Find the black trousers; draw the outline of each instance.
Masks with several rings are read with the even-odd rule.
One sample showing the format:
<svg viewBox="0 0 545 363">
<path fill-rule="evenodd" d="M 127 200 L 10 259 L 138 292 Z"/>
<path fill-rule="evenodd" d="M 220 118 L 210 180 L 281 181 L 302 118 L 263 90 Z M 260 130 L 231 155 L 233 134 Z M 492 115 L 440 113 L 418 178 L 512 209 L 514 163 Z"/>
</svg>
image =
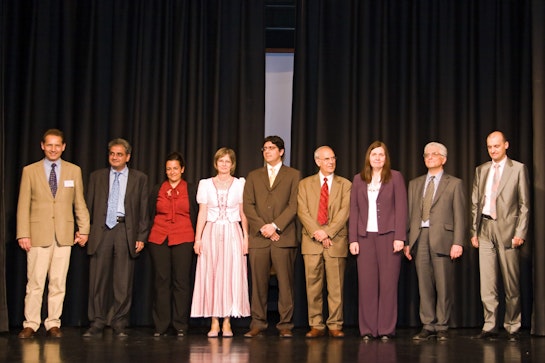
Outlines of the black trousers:
<svg viewBox="0 0 545 363">
<path fill-rule="evenodd" d="M 190 242 L 182 243 L 178 245 L 168 246 L 168 241 L 166 240 L 160 245 L 149 242 L 147 243 L 154 268 L 154 289 L 153 318 L 156 332 L 163 333 L 168 329 L 171 324 L 177 330 L 187 330 L 188 326 L 194 281 L 194 277 L 195 255 L 193 249 L 194 243 Z"/>
</svg>

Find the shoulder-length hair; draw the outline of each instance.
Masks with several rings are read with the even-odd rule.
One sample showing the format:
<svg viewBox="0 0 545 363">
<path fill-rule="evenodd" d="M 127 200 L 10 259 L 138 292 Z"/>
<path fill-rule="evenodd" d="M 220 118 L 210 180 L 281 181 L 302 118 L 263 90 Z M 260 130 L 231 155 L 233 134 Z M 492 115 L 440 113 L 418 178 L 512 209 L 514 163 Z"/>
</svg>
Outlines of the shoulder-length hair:
<svg viewBox="0 0 545 363">
<path fill-rule="evenodd" d="M 387 146 L 381 141 L 377 140 L 370 144 L 368 148 L 366 153 L 365 160 L 362 170 L 360 174 L 361 178 L 367 183 L 371 183 L 372 179 L 372 170 L 370 162 L 370 155 L 372 150 L 379 147 L 383 148 L 385 155 L 385 162 L 381 172 L 381 183 L 388 183 L 391 179 L 391 163 Z"/>
</svg>

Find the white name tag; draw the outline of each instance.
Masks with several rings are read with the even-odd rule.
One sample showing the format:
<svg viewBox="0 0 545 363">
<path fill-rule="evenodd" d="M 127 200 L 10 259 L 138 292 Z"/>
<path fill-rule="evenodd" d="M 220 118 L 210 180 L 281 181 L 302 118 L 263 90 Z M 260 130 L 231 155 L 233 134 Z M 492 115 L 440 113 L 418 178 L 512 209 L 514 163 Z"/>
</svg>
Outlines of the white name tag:
<svg viewBox="0 0 545 363">
<path fill-rule="evenodd" d="M 64 187 L 71 188 L 75 187 L 74 186 L 74 180 L 65 180 L 64 183 Z"/>
</svg>

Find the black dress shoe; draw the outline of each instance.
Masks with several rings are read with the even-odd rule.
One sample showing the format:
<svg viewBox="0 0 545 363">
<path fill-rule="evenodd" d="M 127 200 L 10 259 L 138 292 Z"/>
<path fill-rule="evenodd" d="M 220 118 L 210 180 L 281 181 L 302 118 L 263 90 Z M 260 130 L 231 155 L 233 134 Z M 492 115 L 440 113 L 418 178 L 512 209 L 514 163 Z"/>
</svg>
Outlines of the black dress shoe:
<svg viewBox="0 0 545 363">
<path fill-rule="evenodd" d="M 448 334 L 446 330 L 442 330 L 437 332 L 437 340 L 440 341 L 444 341 L 448 340 Z"/>
<path fill-rule="evenodd" d="M 178 331 L 177 329 L 177 336 L 180 337 L 184 337 L 186 333 L 183 329 L 179 329 Z"/>
<path fill-rule="evenodd" d="M 472 337 L 472 339 L 492 339 L 497 337 L 497 333 L 492 331 L 481 331 L 480 334 L 477 335 Z"/>
<path fill-rule="evenodd" d="M 428 340 L 432 338 L 436 335 L 435 332 L 426 329 L 422 329 L 419 333 L 412 337 L 412 339 L 417 341 L 424 340 Z"/>
<path fill-rule="evenodd" d="M 119 338 L 123 338 L 128 337 L 128 335 L 125 330 L 121 330 L 122 329 L 118 330 L 114 330 L 114 336 L 118 337 Z"/>
<path fill-rule="evenodd" d="M 101 337 L 103 333 L 103 329 L 96 327 L 92 326 L 81 336 L 86 337 Z"/>
</svg>

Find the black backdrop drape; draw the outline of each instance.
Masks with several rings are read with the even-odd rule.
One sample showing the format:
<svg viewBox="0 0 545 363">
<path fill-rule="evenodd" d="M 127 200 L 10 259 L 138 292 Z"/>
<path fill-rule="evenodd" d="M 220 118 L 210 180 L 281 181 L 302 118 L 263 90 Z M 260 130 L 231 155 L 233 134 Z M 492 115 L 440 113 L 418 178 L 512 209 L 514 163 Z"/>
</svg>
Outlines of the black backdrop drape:
<svg viewBox="0 0 545 363">
<path fill-rule="evenodd" d="M 41 136 L 47 128 L 58 127 L 65 132 L 67 147 L 63 157 L 81 166 L 85 182 L 90 172 L 107 165 L 107 142 L 120 135 L 134 144 L 130 166 L 148 173 L 151 186 L 164 178 L 164 157 L 172 150 L 180 150 L 186 158 L 186 179 L 193 182 L 213 174 L 212 159 L 217 148 L 229 145 L 238 153 L 238 174 L 243 175 L 263 162 L 260 152 L 264 130 L 264 68 L 263 5 L 261 1 L 222 0 L 76 0 L 1 0 L 3 35 L 0 42 L 4 51 L 2 67 L 4 99 L 2 136 L 6 135 L 1 169 L 4 173 L 5 192 L 2 196 L 5 214 L 6 230 L 1 248 L 7 257 L 5 266 L 10 327 L 22 324 L 26 276 L 26 258 L 15 242 L 15 215 L 20 174 L 23 166 L 44 157 L 39 145 Z M 76 246 L 73 250 L 62 324 L 84 326 L 87 322 L 88 261 L 84 250 Z M 151 270 L 148 256 L 144 252 L 137 264 L 134 307 L 131 320 L 134 325 L 151 324 Z M 3 309 L 2 326 L 0 330 L 6 330 L 8 320 Z"/>
<path fill-rule="evenodd" d="M 407 181 L 426 172 L 421 156 L 425 143 L 434 140 L 444 143 L 449 149 L 446 171 L 464 179 L 468 198 L 475 166 L 489 159 L 485 140 L 488 133 L 496 129 L 503 130 L 510 140 L 509 156 L 527 164 L 533 177 L 543 168 L 542 154 L 544 114 L 541 98 L 532 97 L 537 88 L 543 94 L 543 1 L 425 1 L 400 1 L 392 0 L 370 1 L 300 0 L 298 8 L 292 134 L 294 165 L 301 167 L 306 175 L 316 172 L 311 162 L 314 147 L 323 144 L 332 145 L 338 157 L 337 173 L 351 179 L 361 169 L 366 148 L 374 139 L 381 139 L 388 145 L 394 168 L 402 171 Z M 543 180 L 534 179 L 534 210 L 530 235 L 522 251 L 522 284 L 523 326 L 530 327 L 534 292 L 540 299 L 536 301 L 535 318 L 541 323 L 532 332 L 545 335 L 543 291 L 545 276 L 541 267 L 544 256 L 543 246 Z M 479 326 L 483 323 L 479 292 L 478 253 L 467 244 L 462 260 L 457 262 L 457 287 L 453 326 Z M 418 296 L 414 265 L 404 261 L 400 280 L 398 325 L 418 326 Z M 345 297 L 355 298 L 355 259 L 350 260 Z M 346 320 L 353 323 L 357 316 L 348 308 Z M 537 262 L 535 280 L 532 276 L 533 260 Z"/>
<path fill-rule="evenodd" d="M 262 1 L 137 0 L 0 0 L 0 104 L 1 140 L 0 176 L 2 180 L 0 259 L 5 259 L 6 285 L 0 281 L 0 330 L 7 329 L 7 309 L 2 290 L 7 291 L 10 326 L 17 327 L 22 323 L 26 267 L 25 256 L 15 243 L 15 210 L 21 167 L 42 157 L 39 143 L 42 132 L 51 126 L 65 130 L 68 144 L 64 158 L 81 165 L 85 179 L 92 170 L 105 166 L 107 140 L 122 135 L 135 145 L 131 166 L 147 172 L 152 183 L 162 179 L 163 159 L 168 150 L 181 150 L 187 158 L 187 180 L 194 181 L 212 174 L 211 158 L 218 146 L 227 145 L 237 150 L 240 176 L 259 165 L 263 132 L 264 84 L 263 7 Z M 338 154 L 338 174 L 351 178 L 361 167 L 363 154 L 370 141 L 381 138 L 389 145 L 394 167 L 402 171 L 407 180 L 423 173 L 422 146 L 431 139 L 445 143 L 450 152 L 447 171 L 464 179 L 468 193 L 474 167 L 487 159 L 484 137 L 493 129 L 502 129 L 511 140 L 510 156 L 527 164 L 533 174 L 533 236 L 523 248 L 523 325 L 529 326 L 534 299 L 533 333 L 545 335 L 545 276 L 543 239 L 545 194 L 542 147 L 545 136 L 543 79 L 545 63 L 543 55 L 545 10 L 543 1 L 396 0 L 298 0 L 298 10 L 291 164 L 307 176 L 315 171 L 311 153 L 317 145 L 330 144 Z M 454 326 L 480 326 L 482 315 L 478 294 L 477 251 L 468 248 L 457 267 L 457 301 Z M 87 324 L 87 259 L 83 249 L 74 247 L 62 322 L 67 325 Z M 132 325 L 150 325 L 150 265 L 145 253 L 138 262 Z M 414 266 L 404 263 L 400 286 L 400 326 L 417 326 L 418 301 Z M 348 259 L 345 317 L 348 325 L 356 325 L 355 259 Z M 298 268 L 295 320 L 298 326 L 306 325 L 303 275 Z"/>
</svg>

